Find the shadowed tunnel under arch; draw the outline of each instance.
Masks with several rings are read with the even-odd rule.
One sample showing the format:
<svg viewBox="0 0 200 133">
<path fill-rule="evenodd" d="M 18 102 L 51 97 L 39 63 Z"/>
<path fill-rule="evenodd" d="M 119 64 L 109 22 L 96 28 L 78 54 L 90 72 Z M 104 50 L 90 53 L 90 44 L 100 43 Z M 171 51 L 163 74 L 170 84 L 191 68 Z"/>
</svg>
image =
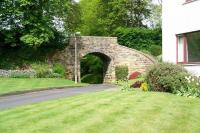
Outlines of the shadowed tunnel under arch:
<svg viewBox="0 0 200 133">
<path fill-rule="evenodd" d="M 81 77 L 81 81 L 85 83 L 97 84 L 102 83 L 103 83 L 108 69 L 108 67 L 111 61 L 111 58 L 108 56 L 102 53 L 98 52 L 92 52 L 94 53 L 89 53 L 82 57 L 80 61 Z"/>
</svg>

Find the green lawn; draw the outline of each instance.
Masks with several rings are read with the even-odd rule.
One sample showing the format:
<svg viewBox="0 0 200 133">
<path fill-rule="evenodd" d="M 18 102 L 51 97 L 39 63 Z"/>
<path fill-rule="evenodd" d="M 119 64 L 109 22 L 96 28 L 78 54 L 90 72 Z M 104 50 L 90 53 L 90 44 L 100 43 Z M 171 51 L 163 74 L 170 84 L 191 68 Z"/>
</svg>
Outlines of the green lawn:
<svg viewBox="0 0 200 133">
<path fill-rule="evenodd" d="M 3 94 L 13 92 L 25 91 L 30 90 L 35 90 L 43 88 L 54 87 L 71 86 L 76 86 L 73 81 L 68 80 L 64 79 L 44 79 L 30 78 L 25 79 L 17 78 L 0 78 L 0 94 Z M 77 84 L 77 86 L 81 86 L 85 84 Z"/>
<path fill-rule="evenodd" d="M 3 133 L 128 133 L 132 132 L 137 133 L 200 133 L 200 99 L 181 97 L 171 94 L 134 91 L 129 92 L 115 91 L 105 91 L 103 92 L 91 93 L 63 99 L 45 102 L 38 104 L 31 105 L 3 111 L 0 111 L 0 132 Z"/>
</svg>

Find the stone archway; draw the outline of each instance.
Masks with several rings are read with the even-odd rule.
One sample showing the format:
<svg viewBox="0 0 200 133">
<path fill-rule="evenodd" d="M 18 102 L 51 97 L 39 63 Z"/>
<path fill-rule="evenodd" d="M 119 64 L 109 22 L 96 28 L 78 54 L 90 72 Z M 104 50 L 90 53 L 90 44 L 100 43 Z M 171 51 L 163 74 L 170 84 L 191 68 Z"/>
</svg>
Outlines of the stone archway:
<svg viewBox="0 0 200 133">
<path fill-rule="evenodd" d="M 77 49 L 78 57 L 78 64 L 77 68 L 79 80 L 80 82 L 80 59 L 84 56 L 90 53 L 95 53 L 100 55 L 104 55 L 108 57 L 109 57 L 110 61 L 106 72 L 105 73 L 104 82 L 108 82 L 109 83 L 115 80 L 115 67 L 119 65 L 127 65 L 129 70 L 129 74 L 134 71 L 138 71 L 138 72 L 142 73 L 146 71 L 147 67 L 157 62 L 156 61 L 153 57 L 152 57 L 139 51 L 122 46 L 117 43 L 117 38 L 115 37 L 102 37 L 86 36 L 82 36 L 77 38 L 77 42 L 78 46 Z M 59 51 L 53 56 L 53 60 L 55 61 L 59 61 L 60 62 L 65 66 L 68 73 L 68 78 L 72 80 L 74 80 L 74 75 L 75 64 L 74 60 L 75 56 L 75 47 L 74 43 L 75 39 L 71 37 L 68 47 L 66 47 L 64 51 Z"/>
</svg>

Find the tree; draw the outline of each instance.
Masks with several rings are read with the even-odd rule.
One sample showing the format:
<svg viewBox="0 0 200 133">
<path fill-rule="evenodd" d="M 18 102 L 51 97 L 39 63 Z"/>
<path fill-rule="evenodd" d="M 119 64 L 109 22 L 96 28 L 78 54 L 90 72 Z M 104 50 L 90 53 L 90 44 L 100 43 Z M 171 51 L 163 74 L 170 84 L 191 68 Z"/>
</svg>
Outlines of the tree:
<svg viewBox="0 0 200 133">
<path fill-rule="evenodd" d="M 121 27 L 146 27 L 146 23 L 143 23 L 145 19 L 147 19 L 150 15 L 150 8 L 149 4 L 152 2 L 149 0 L 94 0 L 90 1 L 86 0 L 81 0 L 80 5 L 83 13 L 82 14 L 82 21 L 81 28 L 80 28 L 82 32 L 90 35 L 90 34 L 97 33 L 94 35 L 111 35 L 116 28 Z M 88 24 L 88 21 L 91 21 L 91 17 L 93 21 Z M 85 32 L 85 29 L 87 29 L 87 32 Z M 83 28 L 84 26 L 88 28 Z"/>
<path fill-rule="evenodd" d="M 78 30 L 80 30 L 83 35 L 102 35 L 103 33 L 103 29 L 101 23 L 99 22 L 98 13 L 99 15 L 97 7 L 100 8 L 99 5 L 99 0 L 81 0 L 79 4 L 80 4 L 81 16 L 81 18 Z"/>
<path fill-rule="evenodd" d="M 76 18 L 72 16 L 76 13 L 77 8 L 76 3 L 72 0 L 2 0 L 0 6 L 1 9 L 0 14 L 0 33 L 2 37 L 1 40 L 1 45 L 10 45 L 14 46 L 19 45 L 27 45 L 37 47 L 48 43 L 56 38 L 58 34 L 63 35 L 68 35 L 70 31 L 74 30 L 76 28 L 72 27 L 76 24 Z"/>
<path fill-rule="evenodd" d="M 161 29 L 162 23 L 162 3 L 159 3 L 163 1 L 158 0 L 158 4 L 153 4 L 149 5 L 151 6 L 151 14 L 147 21 L 148 24 L 149 22 L 149 27 L 153 28 L 157 28 Z"/>
</svg>

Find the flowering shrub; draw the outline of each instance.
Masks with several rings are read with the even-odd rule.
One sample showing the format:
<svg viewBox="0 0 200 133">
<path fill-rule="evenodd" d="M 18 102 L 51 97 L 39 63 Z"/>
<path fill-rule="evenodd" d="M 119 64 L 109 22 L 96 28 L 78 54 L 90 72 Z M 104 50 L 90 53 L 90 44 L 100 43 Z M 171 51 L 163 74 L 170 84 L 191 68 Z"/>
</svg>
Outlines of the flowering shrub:
<svg viewBox="0 0 200 133">
<path fill-rule="evenodd" d="M 183 86 L 180 88 L 174 91 L 174 93 L 181 96 L 192 97 L 199 97 L 200 99 L 200 77 L 192 76 L 186 76 L 185 79 L 186 79 L 188 84 L 186 85 L 188 86 Z"/>
<path fill-rule="evenodd" d="M 148 91 L 148 86 L 146 82 L 145 82 L 141 84 L 140 88 L 144 91 Z"/>
<path fill-rule="evenodd" d="M 140 74 L 141 76 L 141 73 L 136 71 L 137 72 L 133 72 L 129 77 L 128 80 L 131 80 L 136 79 Z"/>
<path fill-rule="evenodd" d="M 172 93 L 173 92 L 180 89 L 182 87 L 186 87 L 187 85 L 188 84 L 186 78 L 185 80 L 185 76 L 188 76 L 188 74 L 186 70 L 181 66 L 168 63 L 158 63 L 160 64 L 153 65 L 149 70 L 146 75 L 145 80 L 149 86 L 149 89 L 153 91 L 170 92 Z"/>
</svg>

